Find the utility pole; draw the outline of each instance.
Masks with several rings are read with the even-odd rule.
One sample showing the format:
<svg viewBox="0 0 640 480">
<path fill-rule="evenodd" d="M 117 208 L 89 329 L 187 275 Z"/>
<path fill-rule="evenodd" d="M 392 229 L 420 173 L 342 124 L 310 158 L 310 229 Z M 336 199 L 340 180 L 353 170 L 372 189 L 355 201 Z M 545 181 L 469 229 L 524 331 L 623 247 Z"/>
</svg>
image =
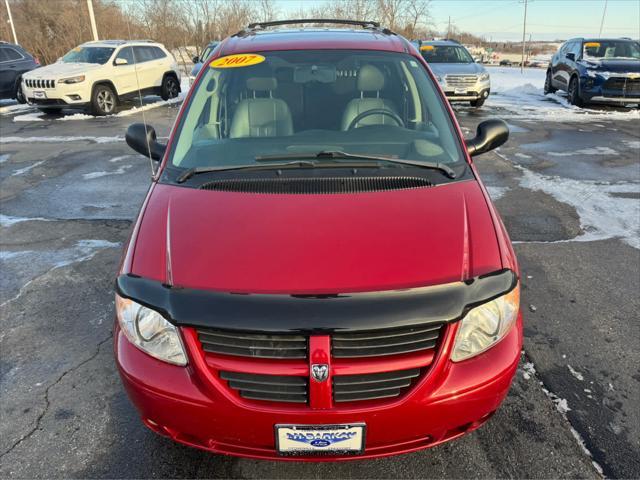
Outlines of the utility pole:
<svg viewBox="0 0 640 480">
<path fill-rule="evenodd" d="M 526 28 L 527 6 L 527 0 L 524 0 L 524 18 L 523 27 L 522 48 L 521 70 L 521 73 L 524 73 L 524 61 L 525 57 L 526 39 Z"/>
<path fill-rule="evenodd" d="M 99 40 L 98 35 L 93 9 L 92 0 L 87 0 L 87 4 L 90 18 L 93 36 L 94 41 L 98 41 Z"/>
<path fill-rule="evenodd" d="M 602 34 L 605 17 L 607 6 L 608 0 L 605 0 L 604 8 L 602 16 L 600 28 L 598 37 L 600 38 Z"/>
<path fill-rule="evenodd" d="M 10 7 L 9 2 L 8 0 L 5 0 L 5 4 L 7 9 L 8 15 L 9 20 L 7 21 L 10 23 L 14 41 L 15 44 L 18 44 L 18 42 L 14 25 L 13 21 Z"/>
<path fill-rule="evenodd" d="M 447 38 L 448 40 L 451 36 L 450 31 L 451 33 L 451 18 L 449 15 L 448 24 L 447 34 Z"/>
</svg>

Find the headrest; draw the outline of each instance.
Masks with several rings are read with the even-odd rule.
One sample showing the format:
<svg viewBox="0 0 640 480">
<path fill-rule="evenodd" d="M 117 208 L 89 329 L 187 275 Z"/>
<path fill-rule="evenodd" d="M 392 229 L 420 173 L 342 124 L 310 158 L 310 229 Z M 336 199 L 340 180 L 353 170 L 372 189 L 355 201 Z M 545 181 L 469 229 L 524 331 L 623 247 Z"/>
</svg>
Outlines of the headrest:
<svg viewBox="0 0 640 480">
<path fill-rule="evenodd" d="M 248 89 L 254 91 L 274 91 L 277 87 L 277 79 L 272 77 L 254 77 L 247 79 L 246 84 Z"/>
<path fill-rule="evenodd" d="M 367 92 L 383 90 L 384 85 L 384 75 L 378 68 L 372 65 L 364 65 L 359 69 L 357 80 L 357 90 Z"/>
</svg>

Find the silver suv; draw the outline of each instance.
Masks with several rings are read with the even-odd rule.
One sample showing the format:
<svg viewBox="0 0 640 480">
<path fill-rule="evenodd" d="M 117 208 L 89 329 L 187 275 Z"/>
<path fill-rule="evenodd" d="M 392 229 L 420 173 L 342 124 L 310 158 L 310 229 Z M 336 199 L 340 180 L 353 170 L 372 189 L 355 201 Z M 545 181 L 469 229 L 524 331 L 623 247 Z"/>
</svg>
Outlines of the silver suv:
<svg viewBox="0 0 640 480">
<path fill-rule="evenodd" d="M 441 40 L 439 41 L 418 41 L 417 46 L 424 59 L 428 62 L 440 85 L 450 102 L 458 102 L 469 101 L 472 106 L 481 107 L 490 94 L 490 79 L 489 74 L 483 66 L 475 62 L 465 47 L 453 40 Z"/>
</svg>

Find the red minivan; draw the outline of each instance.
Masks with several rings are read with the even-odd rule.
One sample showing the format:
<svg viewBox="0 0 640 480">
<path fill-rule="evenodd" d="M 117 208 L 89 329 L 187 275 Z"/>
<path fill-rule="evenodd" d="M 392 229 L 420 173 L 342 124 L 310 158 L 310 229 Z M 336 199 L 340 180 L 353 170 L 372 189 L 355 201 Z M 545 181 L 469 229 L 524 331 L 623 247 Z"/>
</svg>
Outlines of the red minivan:
<svg viewBox="0 0 640 480">
<path fill-rule="evenodd" d="M 408 41 L 373 22 L 334 21 L 353 24 L 352 29 L 274 28 L 289 22 L 255 24 L 222 42 L 202 69 L 182 107 L 166 147 L 158 142 L 153 128 L 138 123 L 129 127 L 126 138 L 129 145 L 159 164 L 125 251 L 116 286 L 115 355 L 123 383 L 146 426 L 181 443 L 214 452 L 255 458 L 320 461 L 375 457 L 412 451 L 442 443 L 476 429 L 492 416 L 509 390 L 519 360 L 522 341 L 518 268 L 510 240 L 470 158 L 503 144 L 509 138 L 506 123 L 491 119 L 480 124 L 475 138 L 465 141 L 446 99 L 421 55 Z"/>
</svg>

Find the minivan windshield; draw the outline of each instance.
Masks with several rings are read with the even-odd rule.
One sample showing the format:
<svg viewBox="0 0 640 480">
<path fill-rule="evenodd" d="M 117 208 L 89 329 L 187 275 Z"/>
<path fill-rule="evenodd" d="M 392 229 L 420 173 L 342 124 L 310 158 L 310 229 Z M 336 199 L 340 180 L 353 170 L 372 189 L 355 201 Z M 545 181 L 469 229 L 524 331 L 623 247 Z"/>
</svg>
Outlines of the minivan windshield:
<svg viewBox="0 0 640 480">
<path fill-rule="evenodd" d="M 424 45 L 424 44 L 419 48 L 424 59 L 429 63 L 473 63 L 474 61 L 468 51 L 462 46 L 456 46 Z"/>
<path fill-rule="evenodd" d="M 323 50 L 261 52 L 224 57 L 204 64 L 205 71 L 198 82 L 177 128 L 169 160 L 172 169 L 214 168 L 253 165 L 272 160 L 306 158 L 320 152 L 333 152 L 411 160 L 463 170 L 465 162 L 451 119 L 443 101 L 423 65 L 411 55 L 376 51 Z"/>
<path fill-rule="evenodd" d="M 600 60 L 605 59 L 633 59 L 640 60 L 640 46 L 637 42 L 620 40 L 596 40 L 592 41 L 585 41 L 584 46 L 584 59 L 596 59 Z"/>
<path fill-rule="evenodd" d="M 82 63 L 105 64 L 110 58 L 114 51 L 114 48 L 104 47 L 91 47 L 81 46 L 73 49 L 66 54 L 61 60 L 63 63 Z"/>
</svg>

